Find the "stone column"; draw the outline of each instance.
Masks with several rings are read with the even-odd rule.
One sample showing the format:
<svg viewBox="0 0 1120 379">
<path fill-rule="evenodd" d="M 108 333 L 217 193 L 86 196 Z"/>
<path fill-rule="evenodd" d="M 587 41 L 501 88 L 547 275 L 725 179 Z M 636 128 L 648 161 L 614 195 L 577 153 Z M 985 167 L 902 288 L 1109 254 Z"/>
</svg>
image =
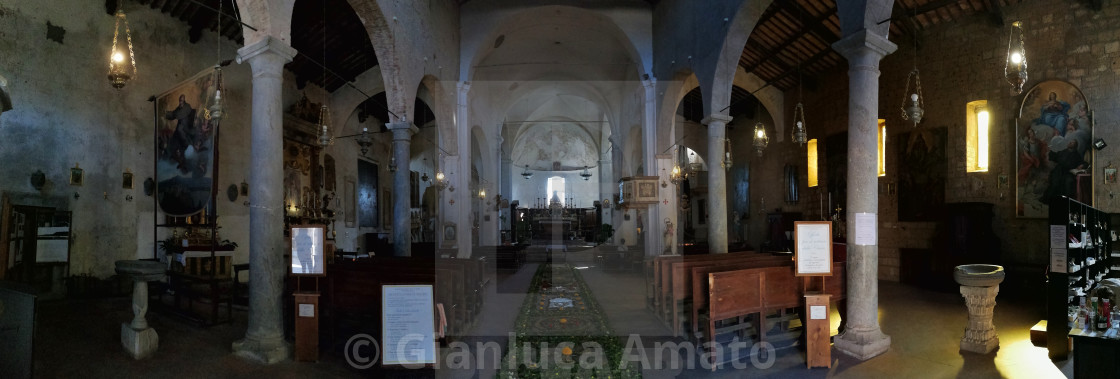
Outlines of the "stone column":
<svg viewBox="0 0 1120 379">
<path fill-rule="evenodd" d="M 418 132 L 418 128 L 407 121 L 385 123 L 387 128 L 391 130 L 393 137 L 393 156 L 396 166 L 396 170 L 393 174 L 393 236 L 394 256 L 403 257 L 411 256 L 411 209 L 410 198 L 411 194 L 410 179 L 410 147 L 412 135 Z"/>
<path fill-rule="evenodd" d="M 253 74 L 252 89 L 251 145 L 250 198 L 253 204 L 250 208 L 250 282 L 248 328 L 244 339 L 233 343 L 233 349 L 237 355 L 270 364 L 287 359 L 291 352 L 290 346 L 284 341 L 282 307 L 283 278 L 287 271 L 283 230 L 283 166 L 276 160 L 283 155 L 282 87 L 283 83 L 283 66 L 295 56 L 297 51 L 279 39 L 269 37 L 238 50 L 238 63 L 249 62 Z"/>
<path fill-rule="evenodd" d="M 725 155 L 726 124 L 731 121 L 731 117 L 719 114 L 713 114 L 701 121 L 708 126 L 708 155 L 707 159 L 708 167 L 708 242 L 710 254 L 720 254 L 728 252 L 728 237 L 726 177 L 726 171 L 722 165 Z"/>
<path fill-rule="evenodd" d="M 867 227 L 877 228 L 878 195 L 877 164 L 877 126 L 879 99 L 879 61 L 886 55 L 894 51 L 897 46 L 881 36 L 863 30 L 848 36 L 833 44 L 833 48 L 846 57 L 849 62 L 849 98 L 847 207 L 848 233 L 847 291 L 848 309 L 845 315 L 846 329 L 834 342 L 838 350 L 861 360 L 865 360 L 885 352 L 890 347 L 890 337 L 882 333 L 878 320 L 878 252 L 877 239 L 869 244 L 860 244 L 856 239 L 858 225 L 855 221 L 858 213 L 871 214 L 877 222 Z"/>
</svg>

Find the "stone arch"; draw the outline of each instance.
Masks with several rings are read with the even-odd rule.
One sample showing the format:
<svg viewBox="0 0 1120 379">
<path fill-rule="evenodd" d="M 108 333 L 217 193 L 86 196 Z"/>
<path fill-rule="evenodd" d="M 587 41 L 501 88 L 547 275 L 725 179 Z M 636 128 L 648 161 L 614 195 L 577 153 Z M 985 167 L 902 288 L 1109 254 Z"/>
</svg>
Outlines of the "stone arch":
<svg viewBox="0 0 1120 379">
<path fill-rule="evenodd" d="M 749 92 L 760 102 L 763 108 L 771 115 L 776 136 L 776 142 L 783 142 L 786 134 L 785 121 L 785 93 L 773 86 L 766 86 L 765 82 L 753 73 L 747 73 L 742 67 L 738 67 L 732 84 Z"/>
<path fill-rule="evenodd" d="M 661 103 L 658 108 L 656 139 L 656 148 L 660 151 L 668 148 L 675 143 L 675 132 L 679 127 L 676 123 L 676 112 L 681 102 L 687 93 L 700 86 L 699 79 L 692 70 L 682 69 L 675 74 L 673 80 L 662 82 L 661 94 Z M 708 98 L 704 97 L 705 103 Z"/>
<path fill-rule="evenodd" d="M 294 6 L 296 0 L 238 0 L 239 14 L 243 22 L 257 29 L 243 28 L 244 45 L 249 46 L 271 36 L 280 40 L 286 44 L 290 45 L 291 23 L 291 17 Z"/>
<path fill-rule="evenodd" d="M 738 63 L 747 42 L 762 14 L 772 1 L 765 0 L 763 1 L 744 1 L 732 19 L 715 64 L 710 84 L 710 90 L 703 92 L 706 114 L 726 114 L 731 98 L 731 90 L 736 73 L 739 67 Z"/>
<path fill-rule="evenodd" d="M 347 0 L 366 28 L 378 60 L 378 67 L 383 79 L 384 88 L 387 95 L 389 108 L 396 117 L 388 122 L 398 122 L 402 116 L 412 120 L 413 107 L 412 103 L 416 93 L 417 87 L 407 85 L 406 79 L 401 73 L 402 57 L 396 49 L 395 37 L 381 8 L 377 1 Z"/>
<path fill-rule="evenodd" d="M 420 82 L 420 87 L 425 89 L 427 99 L 424 99 L 425 103 L 430 107 L 435 116 L 437 124 L 437 140 L 439 148 L 446 151 L 453 147 L 457 147 L 458 135 L 456 125 L 452 121 L 455 117 L 456 100 L 453 91 L 454 86 L 445 86 L 442 81 L 432 75 L 425 75 Z M 422 92 L 418 88 L 418 93 Z"/>
</svg>

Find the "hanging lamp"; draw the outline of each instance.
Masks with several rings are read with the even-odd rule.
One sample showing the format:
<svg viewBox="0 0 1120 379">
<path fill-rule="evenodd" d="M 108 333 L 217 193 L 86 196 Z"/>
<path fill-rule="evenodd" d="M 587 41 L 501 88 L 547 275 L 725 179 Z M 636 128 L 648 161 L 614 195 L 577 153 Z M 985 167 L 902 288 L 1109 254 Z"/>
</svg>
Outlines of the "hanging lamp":
<svg viewBox="0 0 1120 379">
<path fill-rule="evenodd" d="M 903 120 L 907 120 L 912 121 L 915 127 L 920 123 L 924 114 L 924 100 L 920 80 L 920 73 L 917 67 L 917 39 L 915 38 L 914 44 L 913 65 L 913 69 L 908 75 L 906 82 L 903 103 L 901 110 Z M 914 90 L 911 92 L 911 83 L 914 82 Z"/>
<path fill-rule="evenodd" d="M 807 141 L 806 125 L 802 100 L 803 91 L 802 90 L 802 73 L 800 68 L 801 62 L 799 57 L 797 69 L 798 75 L 798 102 L 794 109 L 793 122 L 794 120 L 794 127 L 791 134 L 792 140 L 800 146 L 804 146 Z M 800 7 L 799 6 L 798 22 L 801 23 Z"/>
<path fill-rule="evenodd" d="M 108 78 L 114 88 L 119 89 L 124 87 L 127 82 L 137 76 L 137 71 L 134 51 L 131 39 L 131 33 L 126 16 L 121 7 L 120 1 L 118 0 L 115 20 L 114 35 L 110 53 Z M 128 52 L 127 50 L 128 57 L 126 58 L 122 47 L 117 45 L 122 27 L 123 22 L 124 37 L 127 43 Z"/>
<path fill-rule="evenodd" d="M 523 178 L 527 180 L 531 178 L 533 175 L 533 173 L 529 171 L 529 165 L 525 165 L 525 170 L 520 174 Z"/>
<path fill-rule="evenodd" d="M 760 105 L 756 105 L 756 118 L 760 120 L 755 124 L 754 128 L 753 145 L 756 151 L 756 154 L 761 157 L 763 154 L 763 150 L 768 146 L 769 138 L 766 132 L 766 127 L 761 121 L 761 116 Z"/>
<path fill-rule="evenodd" d="M 223 85 L 222 71 L 221 36 L 221 22 L 218 22 L 217 31 L 219 38 L 217 45 L 217 59 L 218 63 L 215 65 L 215 69 L 212 75 L 212 85 L 213 87 L 212 102 L 206 110 L 206 117 L 210 120 L 211 124 L 215 125 L 219 124 L 221 119 L 225 116 L 222 103 L 221 92 Z M 219 0 L 218 18 L 222 17 L 223 13 L 223 2 Z"/>
<path fill-rule="evenodd" d="M 1028 77 L 1026 52 L 1023 40 L 1023 31 L 1021 21 L 1016 21 L 1012 23 L 1009 39 L 1007 57 L 1005 67 L 1005 77 L 1012 87 L 1011 92 L 1016 95 L 1021 94 Z"/>
<path fill-rule="evenodd" d="M 318 125 L 321 130 L 319 135 L 318 142 L 321 147 L 325 148 L 333 144 L 334 139 L 330 125 L 330 112 L 325 99 L 323 105 L 321 105 Z M 327 25 L 326 3 L 324 0 L 322 9 L 323 19 L 323 24 L 322 63 L 323 67 L 322 82 L 322 87 L 326 90 L 326 71 Z"/>
<path fill-rule="evenodd" d="M 584 166 L 584 167 L 583 171 L 579 174 L 583 179 L 583 180 L 587 181 L 592 177 L 592 173 L 588 170 L 588 166 Z"/>
</svg>

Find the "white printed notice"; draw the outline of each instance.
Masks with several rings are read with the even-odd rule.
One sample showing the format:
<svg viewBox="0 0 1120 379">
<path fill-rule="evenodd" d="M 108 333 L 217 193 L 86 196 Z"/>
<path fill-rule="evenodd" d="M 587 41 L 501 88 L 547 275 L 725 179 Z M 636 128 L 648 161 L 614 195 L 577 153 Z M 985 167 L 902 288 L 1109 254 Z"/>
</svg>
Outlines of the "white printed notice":
<svg viewBox="0 0 1120 379">
<path fill-rule="evenodd" d="M 298 304 L 298 316 L 300 317 L 311 318 L 315 317 L 315 304 Z"/>
<path fill-rule="evenodd" d="M 795 245 L 796 275 L 830 275 L 832 266 L 831 245 L 831 222 L 795 222 Z"/>
<path fill-rule="evenodd" d="M 817 306 L 813 305 L 815 306 L 810 306 L 810 319 L 827 319 L 826 306 Z"/>
<path fill-rule="evenodd" d="M 1063 248 L 1058 248 L 1054 249 L 1051 249 L 1051 272 L 1058 273 L 1068 273 L 1067 262 L 1067 249 Z"/>
<path fill-rule="evenodd" d="M 1064 225 L 1050 225 L 1050 248 L 1055 249 L 1062 248 L 1066 248 L 1066 243 L 1067 227 Z"/>
<path fill-rule="evenodd" d="M 436 363 L 433 289 L 433 285 L 382 285 L 383 297 L 382 318 L 383 332 L 382 337 L 383 365 L 421 365 Z"/>
<path fill-rule="evenodd" d="M 855 245 L 868 246 L 875 245 L 877 242 L 877 215 L 873 213 L 855 213 Z"/>
</svg>

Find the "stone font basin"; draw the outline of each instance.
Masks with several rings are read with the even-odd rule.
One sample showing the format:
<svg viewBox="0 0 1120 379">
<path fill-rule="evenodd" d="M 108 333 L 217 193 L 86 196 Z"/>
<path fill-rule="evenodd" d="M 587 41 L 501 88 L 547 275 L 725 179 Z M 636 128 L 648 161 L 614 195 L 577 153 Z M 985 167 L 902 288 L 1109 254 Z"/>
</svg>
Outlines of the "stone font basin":
<svg viewBox="0 0 1120 379">
<path fill-rule="evenodd" d="M 115 262 L 115 269 L 118 274 L 125 275 L 136 281 L 156 281 L 164 279 L 166 274 L 166 264 L 158 261 L 132 260 L 121 260 Z"/>
<path fill-rule="evenodd" d="M 1002 266 L 989 264 L 971 264 L 956 266 L 953 276 L 956 282 L 963 286 L 988 287 L 997 285 L 1003 281 L 1005 276 L 1005 272 Z"/>
</svg>

